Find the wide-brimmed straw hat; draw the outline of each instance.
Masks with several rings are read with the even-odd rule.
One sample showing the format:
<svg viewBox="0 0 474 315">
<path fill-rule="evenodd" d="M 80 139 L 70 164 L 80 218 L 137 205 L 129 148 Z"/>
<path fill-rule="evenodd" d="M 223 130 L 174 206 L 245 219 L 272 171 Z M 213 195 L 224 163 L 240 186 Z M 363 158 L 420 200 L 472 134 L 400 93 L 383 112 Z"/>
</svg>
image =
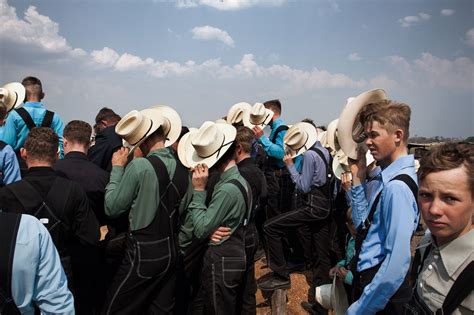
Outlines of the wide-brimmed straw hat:
<svg viewBox="0 0 474 315">
<path fill-rule="evenodd" d="M 26 91 L 24 86 L 20 83 L 16 82 L 6 84 L 0 88 L 0 101 L 5 105 L 8 112 L 22 104 L 25 98 Z"/>
<path fill-rule="evenodd" d="M 198 164 L 204 163 L 210 168 L 224 155 L 234 141 L 236 136 L 236 128 L 229 124 L 223 124 L 206 121 L 202 125 L 197 132 L 189 134 L 188 138 L 183 143 L 184 147 L 178 150 L 178 156 L 181 162 L 189 167 L 194 167 Z"/>
<path fill-rule="evenodd" d="M 358 115 L 360 111 L 365 105 L 381 101 L 387 99 L 387 95 L 383 89 L 375 89 L 364 92 L 353 99 L 349 99 L 345 107 L 339 116 L 338 131 L 338 141 L 342 149 L 349 158 L 356 159 L 357 157 L 357 147 L 363 143 L 365 139 L 363 136 L 364 128 L 360 123 Z"/>
<path fill-rule="evenodd" d="M 334 310 L 334 315 L 344 315 L 349 307 L 346 292 L 343 284 L 341 280 L 334 276 L 332 284 L 327 284 L 316 287 L 316 300 L 320 305 L 329 310 L 330 309 Z"/>
<path fill-rule="evenodd" d="M 349 162 L 348 159 L 347 155 L 340 149 L 340 150 L 336 152 L 333 158 L 332 167 L 334 175 L 339 179 L 341 179 L 341 175 L 346 172 L 350 172 Z M 370 151 L 366 151 L 366 165 L 369 166 L 373 161 L 374 163 L 374 159 Z"/>
<path fill-rule="evenodd" d="M 304 122 L 300 122 L 293 125 L 287 131 L 285 135 L 283 140 L 285 145 L 285 151 L 290 154 L 292 158 L 304 153 L 312 147 L 316 142 L 318 140 L 317 135 L 317 131 L 315 127 L 309 123 Z"/>
<path fill-rule="evenodd" d="M 163 125 L 164 120 L 163 116 L 160 115 L 158 111 L 149 112 L 147 116 L 137 110 L 133 110 L 128 113 L 119 121 L 115 127 L 116 133 L 125 141 L 129 144 L 130 149 L 130 154 L 139 146 L 154 132 L 161 126 Z"/>
<path fill-rule="evenodd" d="M 229 109 L 226 119 L 228 124 L 238 124 L 243 123 L 244 116 L 249 115 L 250 111 L 252 107 L 249 103 L 244 102 L 240 102 L 235 104 Z"/>
<path fill-rule="evenodd" d="M 142 114 L 152 119 L 156 118 L 161 116 L 162 122 L 162 126 L 165 137 L 165 148 L 170 146 L 177 141 L 181 132 L 182 124 L 181 119 L 178 113 L 172 108 L 168 106 L 164 105 L 157 105 L 150 108 L 145 109 L 140 111 Z"/>
<path fill-rule="evenodd" d="M 265 108 L 264 104 L 260 103 L 255 103 L 252 107 L 248 115 L 244 115 L 243 120 L 244 126 L 252 129 L 253 127 L 257 126 L 263 129 L 266 126 L 270 123 L 272 118 L 274 114 L 270 109 Z"/>
<path fill-rule="evenodd" d="M 326 135 L 326 146 L 324 147 L 328 147 L 332 149 L 333 154 L 340 149 L 339 145 L 337 142 L 337 130 L 339 119 L 335 119 L 328 124 Z"/>
<path fill-rule="evenodd" d="M 185 154 L 185 148 L 190 145 L 191 138 L 190 138 L 193 134 L 197 133 L 198 129 L 196 128 L 189 128 L 189 131 L 181 137 L 181 139 L 178 145 L 177 150 L 178 155 L 181 162 L 185 167 L 190 168 L 190 164 L 187 160 Z"/>
</svg>

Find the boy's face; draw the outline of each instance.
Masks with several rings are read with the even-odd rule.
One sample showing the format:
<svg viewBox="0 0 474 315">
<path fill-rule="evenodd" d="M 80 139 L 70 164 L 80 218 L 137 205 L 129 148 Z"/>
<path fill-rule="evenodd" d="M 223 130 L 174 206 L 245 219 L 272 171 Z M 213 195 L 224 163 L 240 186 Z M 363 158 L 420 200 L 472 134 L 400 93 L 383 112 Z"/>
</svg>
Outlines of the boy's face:
<svg viewBox="0 0 474 315">
<path fill-rule="evenodd" d="M 381 126 L 378 121 L 373 121 L 371 125 L 366 128 L 365 132 L 367 136 L 365 142 L 375 160 L 380 162 L 384 165 L 388 165 L 396 159 L 394 154 L 397 148 L 396 143 L 400 141 L 395 132 L 390 132 Z"/>
</svg>

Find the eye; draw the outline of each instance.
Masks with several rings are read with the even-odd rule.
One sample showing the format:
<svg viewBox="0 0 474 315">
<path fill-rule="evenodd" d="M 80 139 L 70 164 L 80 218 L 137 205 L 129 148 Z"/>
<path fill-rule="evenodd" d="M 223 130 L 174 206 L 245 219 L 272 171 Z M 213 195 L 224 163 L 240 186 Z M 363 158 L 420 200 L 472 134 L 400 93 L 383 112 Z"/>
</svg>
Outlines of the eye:
<svg viewBox="0 0 474 315">
<path fill-rule="evenodd" d="M 431 197 L 431 194 L 424 192 L 419 192 L 418 197 L 422 199 L 427 199 Z"/>
<path fill-rule="evenodd" d="M 452 196 L 445 196 L 444 199 L 447 203 L 453 203 L 459 200 L 456 197 Z"/>
</svg>

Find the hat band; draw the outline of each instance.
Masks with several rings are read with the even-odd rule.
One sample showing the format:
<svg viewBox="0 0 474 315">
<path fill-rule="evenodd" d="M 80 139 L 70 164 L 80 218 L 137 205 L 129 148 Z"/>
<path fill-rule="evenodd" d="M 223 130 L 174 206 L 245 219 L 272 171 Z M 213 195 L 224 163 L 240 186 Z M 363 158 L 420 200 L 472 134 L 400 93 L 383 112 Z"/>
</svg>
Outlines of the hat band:
<svg viewBox="0 0 474 315">
<path fill-rule="evenodd" d="M 305 148 L 307 149 L 306 145 L 308 141 L 309 136 L 308 135 L 305 131 L 304 133 L 305 137 L 303 144 L 297 148 L 293 149 L 293 150 L 297 152 L 304 147 Z"/>
<path fill-rule="evenodd" d="M 206 156 L 199 156 L 204 159 L 212 156 L 217 153 L 216 159 L 220 158 L 219 157 L 220 152 L 223 147 L 231 144 L 235 141 L 233 140 L 227 143 L 223 143 L 225 142 L 225 135 L 221 144 L 218 149 L 213 152 L 210 154 Z"/>
<path fill-rule="evenodd" d="M 148 129 L 140 139 L 134 143 L 129 143 L 133 146 L 134 146 L 139 143 L 147 136 L 149 131 L 152 129 L 153 125 L 153 122 L 150 118 L 150 125 Z"/>
</svg>

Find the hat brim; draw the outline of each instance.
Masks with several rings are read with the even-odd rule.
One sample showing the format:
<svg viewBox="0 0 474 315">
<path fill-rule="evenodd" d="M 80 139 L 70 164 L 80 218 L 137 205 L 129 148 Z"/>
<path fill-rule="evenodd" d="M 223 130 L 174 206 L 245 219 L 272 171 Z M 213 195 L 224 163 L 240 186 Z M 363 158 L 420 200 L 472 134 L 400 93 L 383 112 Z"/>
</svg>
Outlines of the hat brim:
<svg viewBox="0 0 474 315">
<path fill-rule="evenodd" d="M 243 125 L 248 128 L 252 129 L 257 126 L 261 128 L 262 129 L 266 127 L 271 121 L 274 114 L 274 112 L 268 109 L 265 109 L 266 114 L 265 118 L 263 122 L 259 124 L 253 124 L 250 120 L 250 112 L 249 110 L 246 114 L 244 113 L 243 121 Z"/>
<path fill-rule="evenodd" d="M 10 82 L 2 87 L 6 89 L 15 96 L 10 98 L 7 104 L 5 104 L 7 108 L 7 112 L 9 112 L 15 108 L 19 107 L 24 101 L 25 99 L 26 92 L 25 88 L 21 83 L 15 82 Z"/>
<path fill-rule="evenodd" d="M 241 102 L 234 104 L 229 110 L 226 119 L 227 123 L 232 124 L 238 124 L 244 121 L 244 117 L 251 109 L 252 108 L 250 104 L 245 102 Z M 241 116 L 239 120 L 234 119 L 232 118 L 236 118 L 232 114 L 235 112 L 241 112 Z"/>
<path fill-rule="evenodd" d="M 339 117 L 338 130 L 338 141 L 341 148 L 348 157 L 352 159 L 357 159 L 357 149 L 360 144 L 355 142 L 353 135 L 354 129 L 358 130 L 361 129 L 360 122 L 355 122 L 361 109 L 367 104 L 378 102 L 387 99 L 387 95 L 385 91 L 381 89 L 375 89 L 373 90 L 367 91 L 359 95 L 345 106 Z"/>
<path fill-rule="evenodd" d="M 331 310 L 331 296 L 332 284 L 323 284 L 323 285 L 316 287 L 315 294 L 315 298 L 317 302 L 318 303 L 324 308 L 329 310 L 330 308 Z"/>
<path fill-rule="evenodd" d="M 221 158 L 230 147 L 234 141 L 236 136 L 236 128 L 229 124 L 215 124 L 216 128 L 218 128 L 223 134 L 224 138 L 221 146 L 219 150 L 210 156 L 204 158 L 199 156 L 197 152 L 192 144 L 192 142 L 198 134 L 198 132 L 189 135 L 189 139 L 186 143 L 184 150 L 184 159 L 188 164 L 190 168 L 194 167 L 198 164 L 206 164 L 210 168 Z M 183 160 L 180 158 L 181 162 Z"/>
<path fill-rule="evenodd" d="M 182 124 L 181 119 L 178 113 L 172 108 L 168 106 L 162 105 L 157 105 L 140 111 L 142 114 L 153 119 L 157 115 L 161 115 L 164 119 L 163 126 L 168 126 L 169 130 L 165 130 L 165 148 L 170 146 L 177 141 L 181 132 Z"/>
<path fill-rule="evenodd" d="M 318 136 L 317 129 L 312 125 L 308 123 L 304 122 L 300 122 L 293 125 L 289 128 L 285 134 L 283 141 L 285 145 L 285 153 L 288 152 L 292 159 L 302 154 L 311 148 L 318 140 Z M 306 142 L 302 147 L 297 150 L 294 150 L 285 143 L 288 139 L 287 135 L 291 135 L 293 129 L 299 128 L 305 131 L 308 136 Z"/>
<path fill-rule="evenodd" d="M 336 145 L 336 140 L 335 142 L 336 137 L 336 133 L 338 126 L 339 119 L 335 119 L 328 124 L 326 135 L 326 143 L 327 143 L 326 147 L 329 147 L 334 152 L 338 151 L 339 149 Z"/>
<path fill-rule="evenodd" d="M 181 140 L 180 140 L 178 145 L 177 150 L 178 157 L 181 162 L 186 168 L 190 168 L 190 163 L 187 161 L 186 156 L 186 147 L 190 145 L 191 145 L 191 139 L 192 141 L 191 135 L 197 133 L 198 129 L 196 128 L 189 128 L 189 132 L 182 136 Z"/>
</svg>

